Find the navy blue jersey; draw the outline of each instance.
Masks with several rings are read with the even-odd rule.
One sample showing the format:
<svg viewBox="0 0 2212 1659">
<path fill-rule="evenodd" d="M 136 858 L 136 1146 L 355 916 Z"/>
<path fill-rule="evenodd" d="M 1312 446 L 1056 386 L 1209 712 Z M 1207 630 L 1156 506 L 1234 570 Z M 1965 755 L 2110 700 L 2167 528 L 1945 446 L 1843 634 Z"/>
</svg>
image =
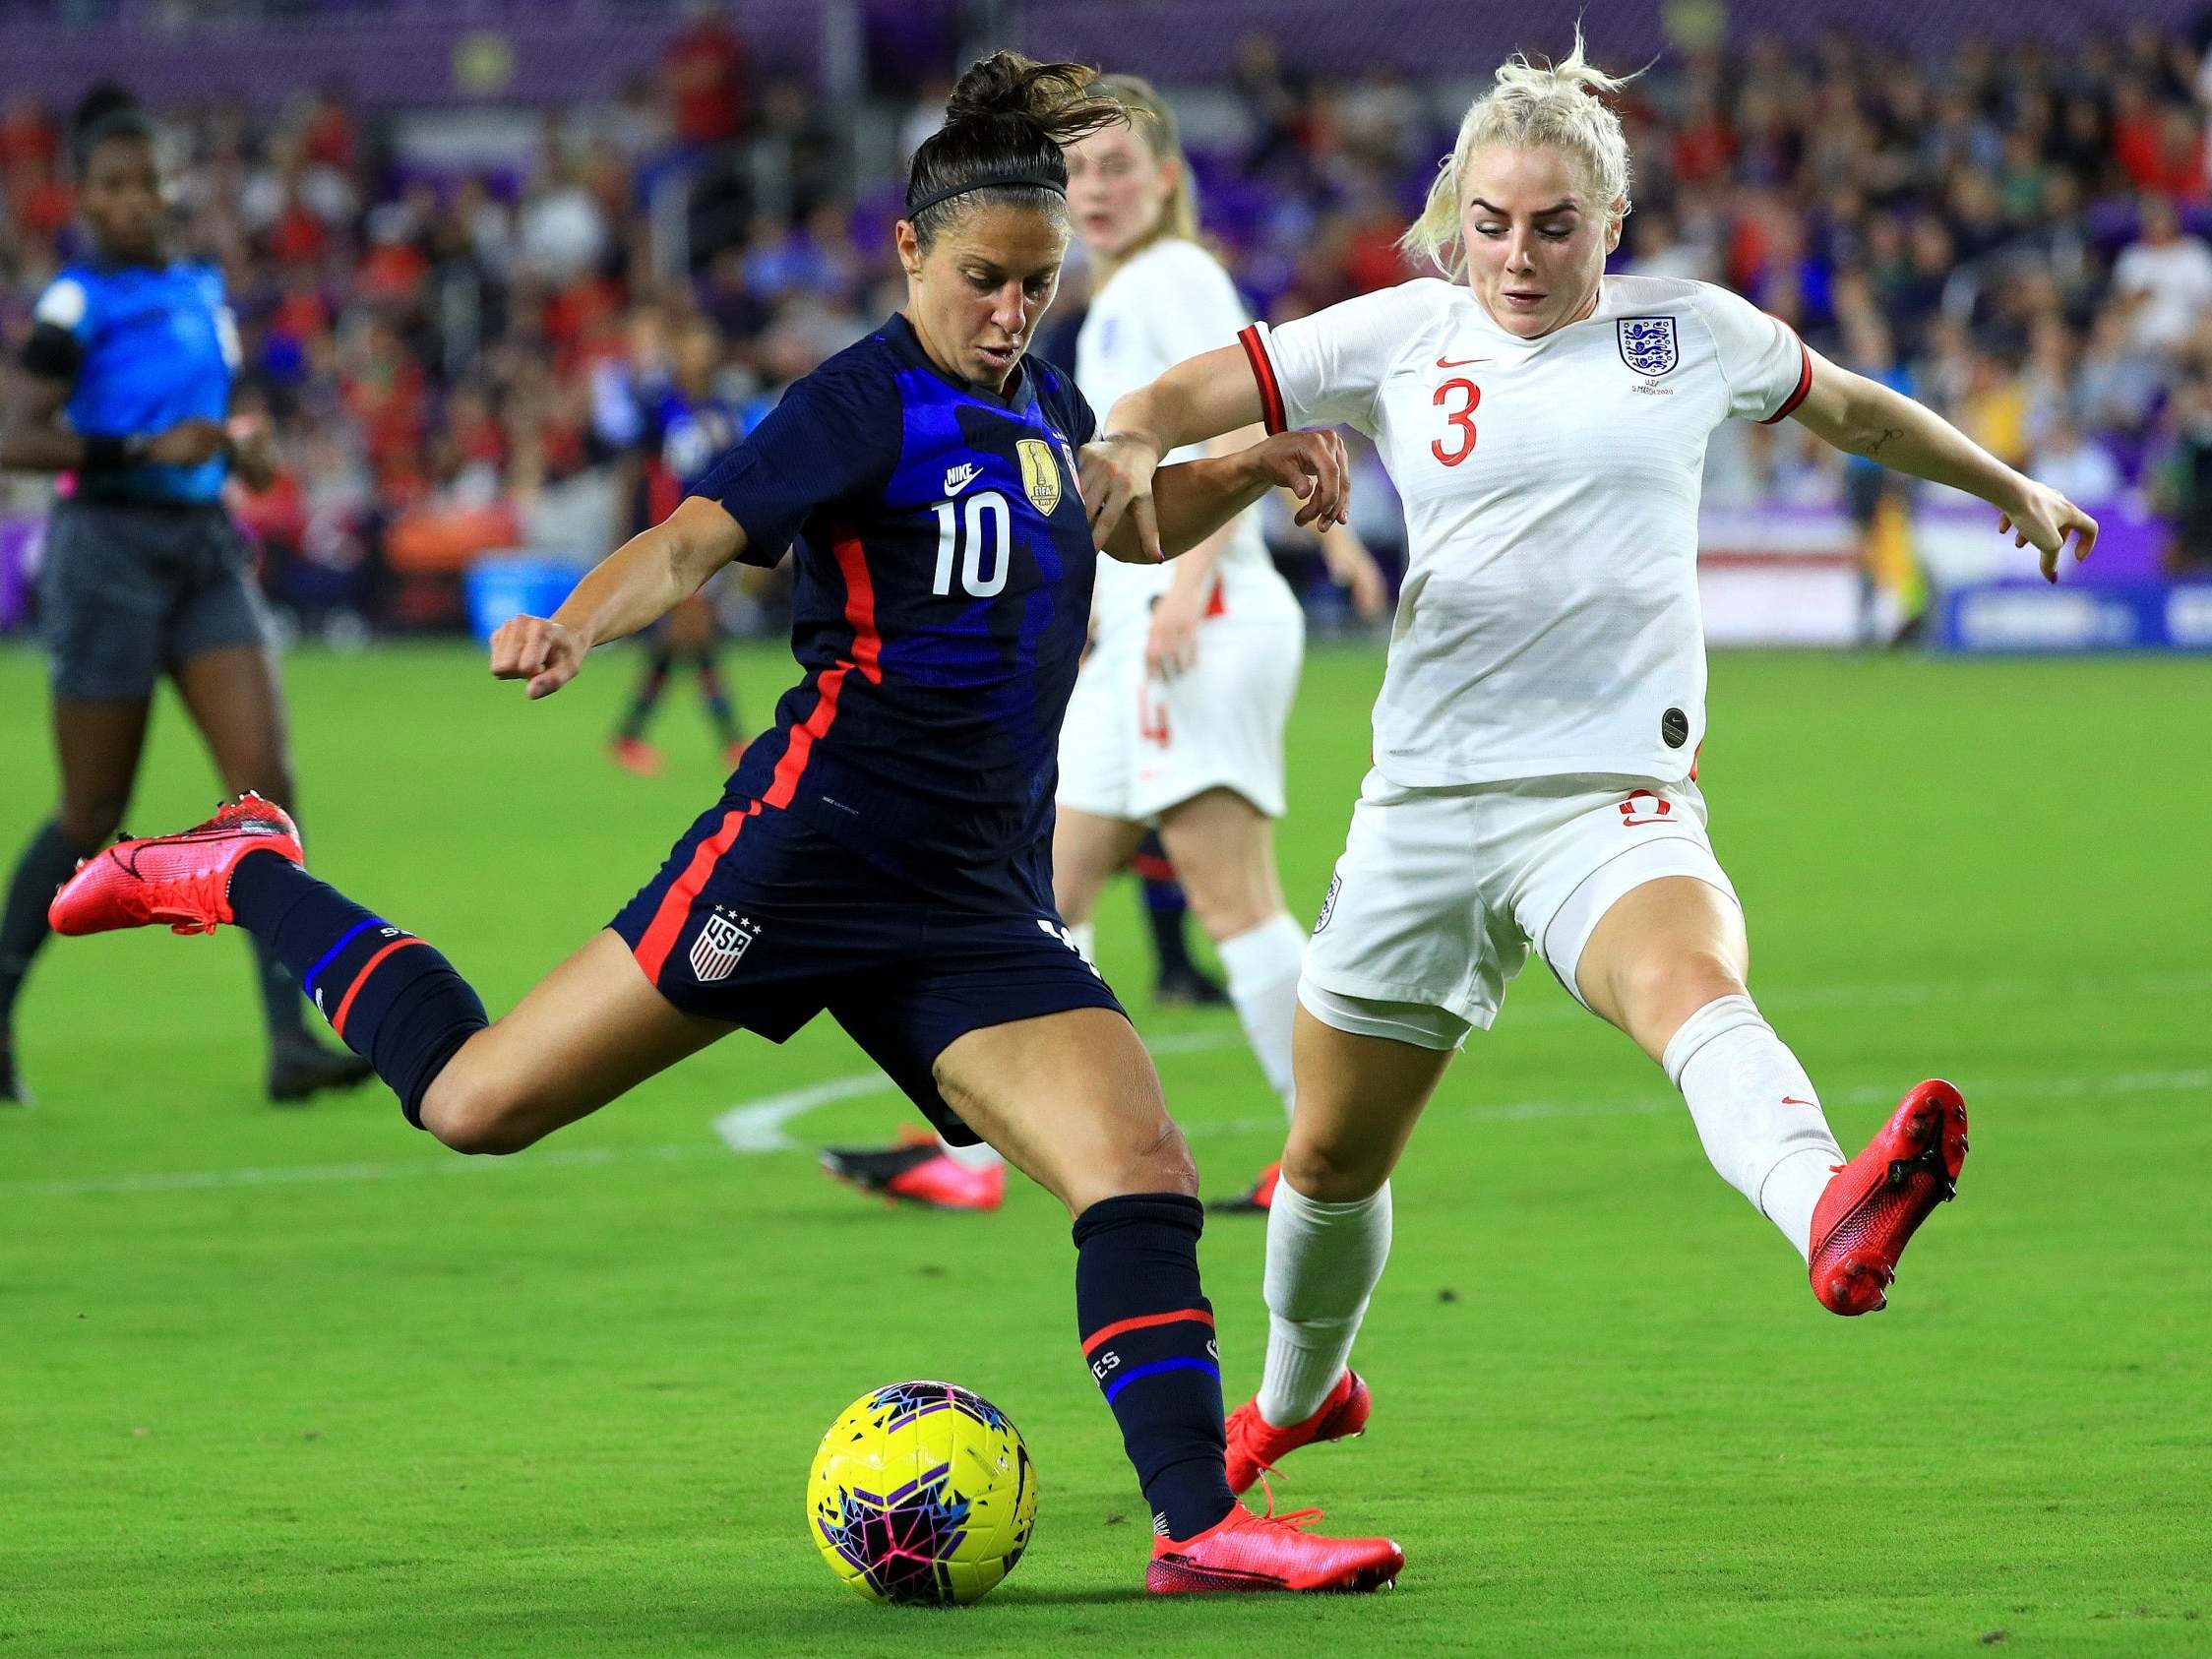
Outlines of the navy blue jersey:
<svg viewBox="0 0 2212 1659">
<path fill-rule="evenodd" d="M 161 267 L 92 264 L 69 267 L 42 292 L 34 311 L 35 329 L 24 359 L 32 372 L 71 383 L 68 417 L 76 432 L 89 437 L 153 436 L 191 416 L 220 421 L 226 413 L 239 357 L 238 336 L 218 270 L 211 266 L 180 262 Z M 203 503 L 219 497 L 228 464 L 218 458 L 194 467 L 147 464 L 84 481 L 80 487 L 100 494 Z"/>
<path fill-rule="evenodd" d="M 646 439 L 657 451 L 659 461 L 684 493 L 696 492 L 713 465 L 747 430 L 739 407 L 720 398 L 693 399 L 671 382 L 646 396 Z"/>
<path fill-rule="evenodd" d="M 909 324 L 899 316 L 805 377 L 694 492 L 720 502 L 747 533 L 746 562 L 772 566 L 796 538 L 793 649 L 806 678 L 779 701 L 774 729 L 750 746 L 732 787 L 801 817 L 861 858 L 951 899 L 1052 912 L 1049 859 L 1059 733 L 1084 644 L 1096 557 L 1075 482 L 1075 448 L 1092 438 L 1096 420 L 1072 383 L 1046 365 L 1025 359 L 1002 399 L 950 379 L 931 364 Z"/>
</svg>

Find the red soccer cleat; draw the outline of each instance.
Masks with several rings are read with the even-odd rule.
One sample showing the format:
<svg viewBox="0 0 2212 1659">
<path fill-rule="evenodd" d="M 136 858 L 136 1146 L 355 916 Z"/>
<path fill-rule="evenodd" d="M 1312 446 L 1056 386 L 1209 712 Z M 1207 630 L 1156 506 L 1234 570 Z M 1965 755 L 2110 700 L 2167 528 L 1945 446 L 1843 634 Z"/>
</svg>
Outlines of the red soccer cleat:
<svg viewBox="0 0 2212 1659">
<path fill-rule="evenodd" d="M 1239 1504 L 1216 1525 L 1187 1541 L 1156 1538 L 1146 1574 L 1146 1592 L 1157 1595 L 1269 1591 L 1362 1593 L 1390 1586 L 1404 1567 L 1404 1553 L 1394 1541 L 1380 1538 L 1336 1539 L 1305 1530 L 1322 1517 L 1318 1508 L 1282 1515 L 1257 1515 Z"/>
<path fill-rule="evenodd" d="M 1362 1435 L 1370 1415 L 1371 1397 L 1367 1383 L 1348 1369 L 1320 1408 L 1302 1423 L 1284 1428 L 1269 1424 L 1261 1415 L 1256 1397 L 1237 1408 L 1227 1420 L 1227 1473 L 1232 1492 L 1241 1494 L 1249 1490 L 1264 1471 L 1272 1469 L 1285 1454 L 1311 1444 Z"/>
<path fill-rule="evenodd" d="M 659 752 L 642 739 L 630 737 L 617 737 L 610 742 L 609 753 L 615 764 L 635 775 L 645 777 L 655 776 L 661 771 L 662 762 Z"/>
<path fill-rule="evenodd" d="M 1003 1163 L 973 1169 L 947 1154 L 935 1137 L 907 1131 L 895 1146 L 881 1149 L 826 1148 L 820 1156 L 825 1171 L 859 1190 L 943 1209 L 992 1211 L 1003 1203 L 1007 1176 Z"/>
<path fill-rule="evenodd" d="M 1206 1206 L 1209 1210 L 1219 1213 L 1266 1213 L 1270 1208 L 1281 1178 L 1281 1163 L 1279 1159 L 1261 1171 L 1254 1186 L 1245 1193 L 1230 1198 L 1214 1200 Z"/>
<path fill-rule="evenodd" d="M 1967 1115 L 1961 1092 L 1945 1080 L 1930 1078 L 1909 1091 L 1890 1120 L 1858 1156 L 1838 1168 L 1814 1208 L 1809 1275 L 1815 1295 L 1833 1314 L 1854 1316 L 1881 1309 L 1905 1244 L 1936 1204 L 1953 1198 L 1967 1150 Z"/>
<path fill-rule="evenodd" d="M 76 936 L 165 922 L 177 934 L 209 933 L 233 919 L 227 896 L 233 869 L 244 855 L 267 850 L 298 864 L 304 859 L 297 829 L 283 809 L 251 791 L 220 808 L 212 820 L 178 834 L 121 841 L 87 860 L 57 891 L 47 914 L 56 933 Z"/>
</svg>

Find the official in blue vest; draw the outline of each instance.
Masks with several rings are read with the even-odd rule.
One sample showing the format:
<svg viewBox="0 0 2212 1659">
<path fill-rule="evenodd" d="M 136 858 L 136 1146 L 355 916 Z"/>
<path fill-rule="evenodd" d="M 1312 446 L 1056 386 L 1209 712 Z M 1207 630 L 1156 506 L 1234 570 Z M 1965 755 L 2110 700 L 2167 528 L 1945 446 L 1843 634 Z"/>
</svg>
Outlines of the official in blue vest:
<svg viewBox="0 0 2212 1659">
<path fill-rule="evenodd" d="M 49 521 L 38 603 L 49 653 L 62 801 L 18 860 L 0 920 L 0 1104 L 26 1100 L 12 1043 L 14 1002 L 47 930 L 46 907 L 57 886 L 114 834 L 133 789 L 156 679 L 171 675 L 230 792 L 250 788 L 297 805 L 266 611 L 249 571 L 249 554 L 219 499 L 229 474 L 264 489 L 274 472 L 266 437 L 233 441 L 224 428 L 240 347 L 217 269 L 168 257 L 154 128 L 125 92 L 106 85 L 89 94 L 77 115 L 73 144 L 81 213 L 92 257 L 63 269 L 36 302 L 33 331 L 0 403 L 0 468 L 69 474 L 73 482 Z M 327 1049 L 309 1035 L 296 983 L 272 952 L 256 948 L 271 1049 L 269 1096 L 284 1103 L 371 1075 L 364 1061 Z"/>
</svg>

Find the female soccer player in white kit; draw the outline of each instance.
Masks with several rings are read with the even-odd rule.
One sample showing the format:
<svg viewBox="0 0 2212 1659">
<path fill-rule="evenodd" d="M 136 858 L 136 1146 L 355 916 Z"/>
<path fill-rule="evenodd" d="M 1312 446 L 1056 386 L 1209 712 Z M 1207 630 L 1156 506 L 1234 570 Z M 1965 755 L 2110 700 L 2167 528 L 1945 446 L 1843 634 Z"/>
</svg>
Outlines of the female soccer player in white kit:
<svg viewBox="0 0 2212 1659">
<path fill-rule="evenodd" d="M 1231 1000 L 1264 1075 L 1287 1106 L 1292 1096 L 1292 1035 L 1305 930 L 1289 913 L 1277 871 L 1271 830 L 1284 810 L 1284 733 L 1302 663 L 1304 621 L 1298 601 L 1270 559 L 1257 512 L 1250 512 L 1168 566 L 1120 565 L 1103 576 L 1094 598 L 1095 636 L 1063 727 L 1054 852 L 1055 898 L 1086 953 L 1096 898 L 1154 822 L 1195 912 L 1220 956 Z M 1250 316 L 1224 268 L 1198 241 L 1194 189 L 1170 109 L 1143 80 L 1110 76 L 1096 86 L 1131 112 L 1131 120 L 1070 147 L 1070 209 L 1094 268 L 1092 298 L 1077 339 L 1075 380 L 1098 409 L 1242 329 Z M 1346 526 L 1323 532 L 1323 558 L 1363 618 L 1380 615 L 1387 593 L 1373 561 Z M 1252 1196 L 1263 1208 L 1274 1187 L 1271 1169 Z"/>
<path fill-rule="evenodd" d="M 2097 525 L 2065 498 L 2004 465 L 1925 407 L 1811 353 L 1790 329 L 1725 289 L 1697 281 L 1603 275 L 1628 206 L 1629 159 L 1618 116 L 1592 93 L 1621 84 L 1585 63 L 1578 31 L 1573 54 L 1553 68 L 1512 59 L 1471 108 L 1405 246 L 1451 273 L 1358 298 L 1190 360 L 1117 404 L 1082 483 L 1101 533 L 1132 512 L 1146 520 L 1149 472 L 1169 451 L 1263 417 L 1269 428 L 1346 423 L 1374 437 L 1406 507 L 1411 554 L 1375 720 L 1375 759 L 1304 964 L 1296 1041 L 1296 1108 L 1270 1222 L 1265 1286 L 1271 1328 L 1262 1387 L 1231 1420 L 1230 1478 L 1241 1489 L 1292 1448 L 1361 1429 L 1369 1393 L 1345 1363 L 1390 1241 L 1389 1174 L 1425 1103 L 1470 1028 L 1487 1027 L 1531 949 L 1584 1005 L 1628 1033 L 1681 1087 L 1708 1157 L 1806 1256 L 1814 1294 L 1838 1315 L 1878 1309 L 1910 1233 L 1955 1187 L 1967 1146 L 1964 1102 L 1948 1082 L 1920 1083 L 1865 1151 L 1846 1163 L 1805 1072 L 1749 997 L 1744 916 L 1710 844 L 1695 773 L 1706 678 L 1694 573 L 1700 470 L 1708 434 L 1722 419 L 1797 420 L 1841 449 L 1979 495 L 2052 579 L 2067 536 L 2086 557 Z"/>
</svg>

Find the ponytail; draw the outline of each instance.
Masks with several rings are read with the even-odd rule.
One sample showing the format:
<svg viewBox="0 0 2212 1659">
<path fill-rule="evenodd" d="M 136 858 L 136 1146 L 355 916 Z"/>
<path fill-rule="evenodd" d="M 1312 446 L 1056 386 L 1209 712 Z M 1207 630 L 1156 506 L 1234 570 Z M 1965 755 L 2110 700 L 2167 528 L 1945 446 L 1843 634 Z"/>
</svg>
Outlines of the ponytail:
<svg viewBox="0 0 2212 1659">
<path fill-rule="evenodd" d="M 1062 148 L 1128 116 L 1119 103 L 1092 91 L 1097 72 L 1074 63 L 1041 63 L 1003 50 L 970 65 L 947 101 L 945 125 L 916 151 L 906 187 L 906 215 L 925 249 L 978 193 L 1005 204 L 1053 211 L 1064 205 L 1069 176 Z"/>
</svg>

